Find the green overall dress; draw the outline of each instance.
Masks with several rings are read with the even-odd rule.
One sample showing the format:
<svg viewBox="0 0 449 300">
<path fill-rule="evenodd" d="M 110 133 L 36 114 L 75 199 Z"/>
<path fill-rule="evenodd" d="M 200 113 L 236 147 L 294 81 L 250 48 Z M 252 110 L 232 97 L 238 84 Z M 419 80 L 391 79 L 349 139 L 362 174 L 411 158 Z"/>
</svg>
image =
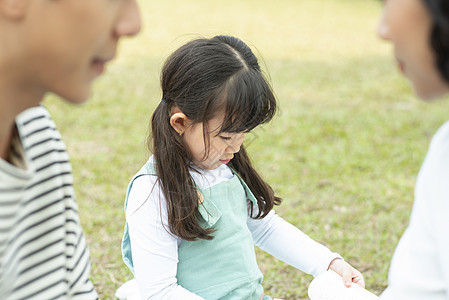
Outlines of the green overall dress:
<svg viewBox="0 0 449 300">
<path fill-rule="evenodd" d="M 199 239 L 195 241 L 189 241 L 183 240 L 178 250 L 177 283 L 186 289 L 208 300 L 218 299 L 229 300 L 259 300 L 264 291 L 261 284 L 263 276 L 257 265 L 252 236 L 247 226 L 248 209 L 247 204 L 247 197 L 257 206 L 255 198 L 247 186 L 235 173 L 233 178 L 206 189 L 199 189 L 203 196 L 204 200 L 199 208 L 201 217 L 200 224 L 206 228 L 214 228 L 213 239 L 209 240 Z M 123 258 L 128 267 L 134 272 L 128 228 L 126 223 L 122 246 Z M 135 179 L 143 175 L 155 175 L 154 164 L 146 163 L 130 182 L 125 203 L 125 212 L 127 204 L 129 192 Z M 265 296 L 263 300 L 270 300 L 270 296 Z"/>
</svg>

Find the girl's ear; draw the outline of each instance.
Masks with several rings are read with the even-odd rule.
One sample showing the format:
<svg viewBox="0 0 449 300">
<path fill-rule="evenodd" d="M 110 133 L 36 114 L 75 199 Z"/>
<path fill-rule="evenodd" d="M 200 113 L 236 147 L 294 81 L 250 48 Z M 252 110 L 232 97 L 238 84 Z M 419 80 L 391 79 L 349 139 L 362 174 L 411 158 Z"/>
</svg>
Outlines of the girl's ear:
<svg viewBox="0 0 449 300">
<path fill-rule="evenodd" d="M 29 0 L 0 0 L 0 14 L 7 18 L 12 19 L 18 20 L 24 18 L 27 12 L 27 9 L 29 4 Z"/>
<path fill-rule="evenodd" d="M 189 120 L 185 114 L 181 112 L 175 112 L 170 118 L 170 124 L 175 131 L 178 132 L 179 135 L 182 135 L 185 131 L 188 124 Z"/>
</svg>

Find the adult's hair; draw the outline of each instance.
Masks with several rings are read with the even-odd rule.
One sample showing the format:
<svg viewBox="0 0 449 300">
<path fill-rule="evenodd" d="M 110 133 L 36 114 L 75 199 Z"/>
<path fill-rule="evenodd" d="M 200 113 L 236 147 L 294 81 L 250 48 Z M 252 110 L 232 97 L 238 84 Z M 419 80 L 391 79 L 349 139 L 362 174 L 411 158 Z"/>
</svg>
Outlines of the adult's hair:
<svg viewBox="0 0 449 300">
<path fill-rule="evenodd" d="M 429 11 L 432 17 L 433 21 L 433 26 L 431 34 L 431 38 L 430 42 L 436 54 L 436 61 L 437 67 L 440 72 L 445 80 L 449 82 L 449 2 L 446 0 L 423 0 Z"/>
<path fill-rule="evenodd" d="M 262 74 L 257 59 L 249 47 L 238 38 L 227 36 L 217 36 L 210 39 L 201 38 L 193 40 L 176 50 L 165 62 L 161 76 L 162 96 L 163 100 L 152 115 L 152 133 L 149 138 L 150 149 L 154 154 L 158 179 L 167 202 L 168 220 L 170 232 L 186 240 L 205 239 L 212 239 L 213 228 L 205 228 L 200 225 L 199 202 L 198 193 L 189 171 L 196 171 L 191 162 L 191 153 L 181 137 L 170 125 L 171 110 L 176 106 L 195 124 L 202 123 L 205 143 L 205 159 L 209 153 L 209 133 L 208 122 L 215 117 L 225 115 L 224 121 L 219 131 L 231 133 L 245 132 L 271 120 L 276 112 L 276 99 L 269 84 Z M 253 167 L 243 145 L 228 165 L 236 171 L 248 185 L 258 202 L 258 213 L 253 216 L 253 207 L 249 208 L 253 218 L 264 218 L 275 204 L 280 204 L 281 199 L 275 196 L 273 190 L 258 174 Z"/>
</svg>

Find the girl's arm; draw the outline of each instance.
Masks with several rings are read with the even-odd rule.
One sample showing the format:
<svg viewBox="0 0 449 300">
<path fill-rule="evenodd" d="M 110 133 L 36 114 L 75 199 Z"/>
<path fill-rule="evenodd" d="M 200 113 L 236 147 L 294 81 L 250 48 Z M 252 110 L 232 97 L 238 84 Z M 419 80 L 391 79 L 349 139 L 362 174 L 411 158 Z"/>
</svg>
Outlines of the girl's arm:
<svg viewBox="0 0 449 300">
<path fill-rule="evenodd" d="M 272 210 L 265 218 L 256 220 L 249 217 L 247 223 L 256 245 L 263 250 L 294 267 L 314 276 L 318 275 L 330 268 L 343 276 L 347 280 L 354 275 L 361 276 L 359 272 L 342 260 L 340 255 L 332 252 L 325 246 L 313 240 L 297 228 L 280 217 Z M 352 280 L 352 281 L 364 286 L 363 277 Z"/>
<path fill-rule="evenodd" d="M 156 180 L 155 176 L 146 175 L 140 177 L 135 180 L 129 195 L 126 214 L 131 242 L 133 262 L 135 271 L 135 278 L 139 287 L 139 290 L 143 299 L 175 299 L 198 300 L 203 298 L 196 295 L 178 285 L 176 275 L 177 271 L 178 253 L 178 244 L 181 240 L 169 232 L 165 200 L 159 186 L 154 184 Z"/>
</svg>

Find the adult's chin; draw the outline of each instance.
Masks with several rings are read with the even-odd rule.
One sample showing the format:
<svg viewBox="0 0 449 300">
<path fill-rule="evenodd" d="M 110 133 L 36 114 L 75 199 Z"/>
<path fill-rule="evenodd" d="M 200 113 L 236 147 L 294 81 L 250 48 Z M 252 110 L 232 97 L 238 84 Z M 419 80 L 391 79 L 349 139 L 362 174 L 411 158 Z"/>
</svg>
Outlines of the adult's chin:
<svg viewBox="0 0 449 300">
<path fill-rule="evenodd" d="M 424 87 L 414 86 L 414 91 L 417 97 L 418 97 L 422 100 L 428 102 L 439 99 L 440 98 L 448 94 L 449 94 L 449 86 L 446 84 L 439 84 L 441 85 L 437 85 L 429 87 Z"/>
<path fill-rule="evenodd" d="M 54 92 L 57 95 L 61 98 L 68 102 L 72 104 L 82 104 L 86 102 L 87 102 L 91 95 L 91 89 L 89 85 L 89 88 L 86 88 L 74 90 L 69 91 L 69 90 Z"/>
</svg>

